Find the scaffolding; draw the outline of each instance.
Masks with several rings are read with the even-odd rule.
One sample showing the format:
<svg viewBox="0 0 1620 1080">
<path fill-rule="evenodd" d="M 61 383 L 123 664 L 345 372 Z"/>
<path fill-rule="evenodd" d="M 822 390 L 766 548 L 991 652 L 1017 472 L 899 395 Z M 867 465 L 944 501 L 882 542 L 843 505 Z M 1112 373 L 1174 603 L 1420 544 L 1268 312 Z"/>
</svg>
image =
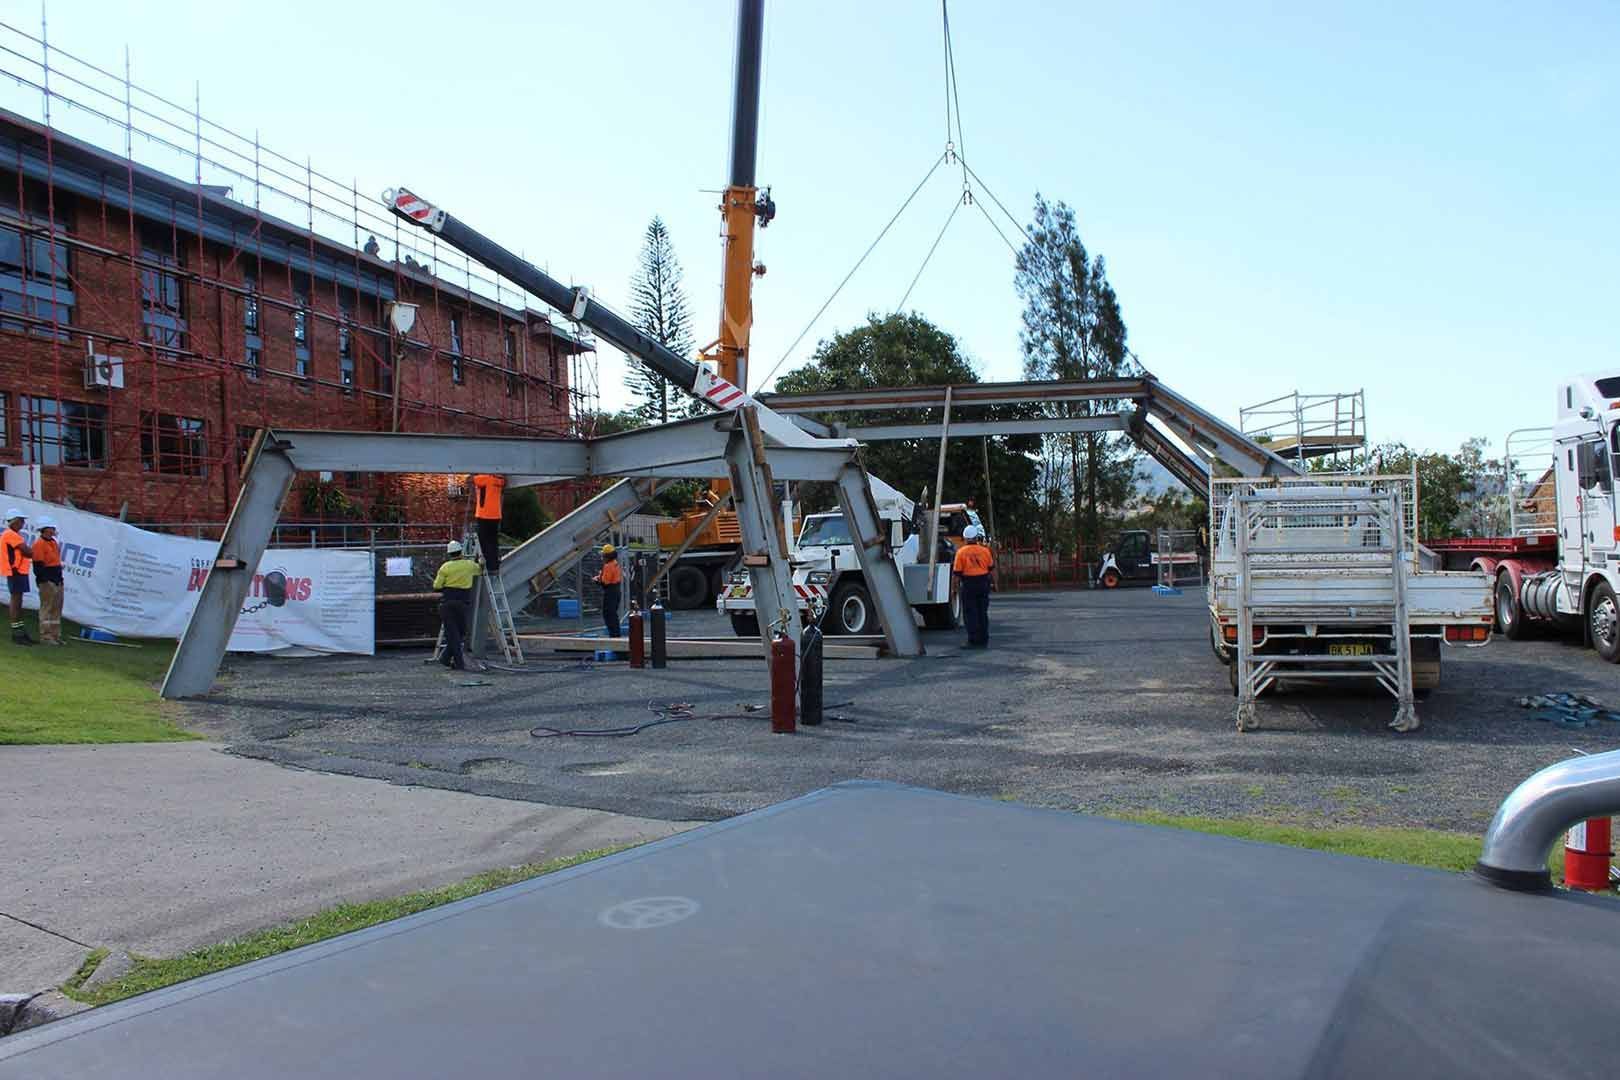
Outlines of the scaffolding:
<svg viewBox="0 0 1620 1080">
<path fill-rule="evenodd" d="M 1349 393 L 1303 394 L 1297 391 L 1240 410 L 1240 432 L 1284 458 L 1297 462 L 1331 456 L 1336 462 L 1341 454 L 1352 454 L 1367 447 L 1364 389 Z"/>
<path fill-rule="evenodd" d="M 0 192 L 0 247 L 18 257 L 9 266 L 0 329 L 20 333 L 33 354 L 19 402 L 0 401 L 0 432 L 7 407 L 16 406 L 26 464 L 42 464 L 46 481 L 112 507 L 135 500 L 154 521 L 198 520 L 195 498 L 234 499 L 249 428 L 284 422 L 286 380 L 310 392 L 299 427 L 551 437 L 589 436 L 600 408 L 594 339 L 581 326 L 421 230 L 406 228 L 350 180 L 205 116 L 195 83 L 187 102 L 135 82 L 127 48 L 119 71 L 58 48 L 43 14 L 37 32 L 0 20 L 0 106 L 14 115 L 1 116 L 0 171 L 16 175 Z M 500 373 L 506 388 L 497 408 L 466 409 L 449 398 L 448 385 L 466 369 Z M 191 383 L 218 386 L 220 430 L 190 429 L 171 402 Z M 329 368 L 317 374 L 300 359 L 290 371 L 268 369 L 260 319 L 271 315 L 292 329 L 293 350 Z M 447 312 L 475 307 L 491 313 L 497 344 L 481 355 L 465 348 Z M 387 305 L 406 299 L 435 314 L 399 345 L 388 332 Z M 120 408 L 103 407 L 99 422 L 68 417 L 65 403 L 100 393 L 127 395 Z M 73 440 L 100 445 L 99 468 L 72 467 Z M 169 221 L 155 223 L 148 193 L 165 191 Z M 86 175 L 99 175 L 100 190 L 86 191 Z M 592 487 L 587 484 L 563 496 L 573 502 Z"/>
</svg>

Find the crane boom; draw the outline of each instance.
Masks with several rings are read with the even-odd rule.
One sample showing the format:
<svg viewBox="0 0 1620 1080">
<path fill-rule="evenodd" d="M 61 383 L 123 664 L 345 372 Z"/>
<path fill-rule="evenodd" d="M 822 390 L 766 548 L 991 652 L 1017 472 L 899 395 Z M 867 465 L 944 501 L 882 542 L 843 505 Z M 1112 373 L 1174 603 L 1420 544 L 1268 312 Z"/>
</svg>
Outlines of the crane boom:
<svg viewBox="0 0 1620 1080">
<path fill-rule="evenodd" d="M 735 409 L 749 399 L 739 387 L 705 367 L 686 359 L 634 327 L 631 323 L 590 297 L 586 288 L 565 286 L 545 272 L 447 212 L 403 187 L 383 192 L 383 201 L 395 215 L 434 234 L 488 269 L 512 281 L 591 330 L 611 344 L 642 361 L 676 385 L 721 411 Z"/>
</svg>

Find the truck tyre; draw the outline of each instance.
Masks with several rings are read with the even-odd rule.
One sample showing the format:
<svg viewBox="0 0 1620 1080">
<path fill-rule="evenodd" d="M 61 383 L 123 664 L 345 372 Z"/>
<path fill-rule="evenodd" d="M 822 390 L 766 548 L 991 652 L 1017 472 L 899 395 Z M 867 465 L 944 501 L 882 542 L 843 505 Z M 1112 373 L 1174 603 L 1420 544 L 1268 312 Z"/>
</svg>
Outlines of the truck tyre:
<svg viewBox="0 0 1620 1080">
<path fill-rule="evenodd" d="M 1414 695 L 1425 696 L 1440 685 L 1442 670 L 1442 650 L 1440 640 L 1433 638 L 1410 638 L 1410 652 L 1412 668 L 1412 680 Z"/>
<path fill-rule="evenodd" d="M 863 584 L 849 583 L 840 587 L 833 597 L 829 613 L 831 619 L 830 632 L 838 634 L 857 635 L 869 633 L 875 622 L 873 607 L 869 594 Z"/>
<path fill-rule="evenodd" d="M 961 612 L 961 602 L 960 593 L 954 593 L 948 603 L 922 606 L 919 610 L 921 611 L 925 628 L 931 630 L 953 630 L 959 625 Z"/>
<path fill-rule="evenodd" d="M 750 612 L 735 612 L 730 614 L 731 625 L 737 637 L 759 637 L 759 627 L 756 613 Z"/>
<path fill-rule="evenodd" d="M 1495 592 L 1495 609 L 1497 629 L 1511 640 L 1521 640 L 1526 634 L 1523 614 L 1517 590 L 1511 575 L 1505 571 L 1498 574 Z"/>
<path fill-rule="evenodd" d="M 1620 662 L 1620 603 L 1617 603 L 1615 592 L 1607 582 L 1599 582 L 1591 594 L 1587 614 L 1587 626 L 1595 649 L 1601 658 L 1612 663 Z"/>
<path fill-rule="evenodd" d="M 1104 588 L 1109 589 L 1114 589 L 1120 586 L 1121 580 L 1121 576 L 1117 570 L 1111 568 L 1103 572 L 1101 578 L 1101 582 Z"/>
<path fill-rule="evenodd" d="M 1235 661 L 1230 647 L 1224 642 L 1220 626 L 1213 618 L 1210 623 L 1210 638 L 1212 650 L 1217 658 L 1222 664 L 1230 665 Z"/>
<path fill-rule="evenodd" d="M 669 607 L 678 610 L 692 610 L 700 607 L 711 598 L 708 575 L 701 567 L 677 564 L 668 574 Z"/>
</svg>

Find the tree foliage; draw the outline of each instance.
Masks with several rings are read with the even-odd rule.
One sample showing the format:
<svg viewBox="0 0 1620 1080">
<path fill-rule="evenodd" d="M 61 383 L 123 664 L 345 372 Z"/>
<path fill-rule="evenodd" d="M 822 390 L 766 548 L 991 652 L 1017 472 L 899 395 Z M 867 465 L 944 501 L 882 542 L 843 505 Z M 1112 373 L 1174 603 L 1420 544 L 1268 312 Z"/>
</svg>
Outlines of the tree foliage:
<svg viewBox="0 0 1620 1080">
<path fill-rule="evenodd" d="M 1490 440 L 1476 437 L 1466 440 L 1455 453 L 1418 450 L 1398 441 L 1379 444 L 1368 452 L 1337 461 L 1321 459 L 1311 464 L 1312 471 L 1346 471 L 1399 475 L 1415 472 L 1418 486 L 1418 534 L 1421 539 L 1441 539 L 1462 536 L 1503 535 L 1509 530 L 1507 496 L 1500 459 L 1486 457 Z"/>
<path fill-rule="evenodd" d="M 1037 193 L 1033 220 L 1016 261 L 1015 287 L 1024 304 L 1020 337 L 1027 379 L 1097 379 L 1140 375 L 1140 368 L 1127 348 L 1127 331 L 1117 295 L 1108 280 L 1103 256 L 1091 257 L 1081 239 L 1072 209 L 1062 202 L 1049 203 Z M 1048 543 L 1059 539 L 1050 531 L 1059 523 L 1059 506 L 1066 500 L 1072 512 L 1072 533 L 1076 546 L 1095 546 L 1103 540 L 1105 512 L 1128 503 L 1134 489 L 1138 456 L 1127 440 L 1113 433 L 1069 433 L 1045 438 L 1041 482 Z M 1118 401 L 1065 402 L 1048 406 L 1049 416 L 1082 417 L 1114 412 L 1126 404 Z"/>
<path fill-rule="evenodd" d="M 695 350 L 690 317 L 683 286 L 683 274 L 667 229 L 660 217 L 655 216 L 647 227 L 638 264 L 630 285 L 630 317 L 635 327 L 682 357 L 690 358 Z M 633 411 L 641 418 L 652 424 L 694 415 L 702 408 L 688 394 L 671 384 L 669 380 L 639 360 L 631 357 L 631 387 L 638 399 Z"/>
<path fill-rule="evenodd" d="M 615 412 L 598 411 L 581 414 L 580 429 L 591 437 L 599 437 L 647 428 L 658 422 L 645 416 L 636 407 Z M 707 484 L 702 481 L 695 479 L 672 482 L 665 487 L 644 507 L 647 512 L 672 517 L 679 516 L 694 506 L 698 496 Z"/>
<path fill-rule="evenodd" d="M 778 379 L 777 389 L 784 394 L 897 386 L 960 384 L 980 381 L 977 373 L 953 336 L 917 313 L 868 316 L 867 323 L 823 341 L 808 364 Z M 969 501 L 982 513 L 992 510 L 999 539 L 1029 538 L 1039 525 L 1034 454 L 1040 448 L 1038 435 L 991 438 L 987 445 L 979 438 L 955 438 L 947 446 L 943 501 Z M 915 499 L 935 484 L 939 445 L 937 438 L 871 442 L 864 452 L 868 471 Z M 858 425 L 919 423 L 915 412 L 864 411 L 821 418 Z M 1003 407 L 953 408 L 952 421 L 1010 417 L 1017 412 Z M 806 484 L 800 498 L 811 508 L 831 507 L 832 491 Z M 984 456 L 988 450 L 991 488 L 986 490 Z"/>
</svg>

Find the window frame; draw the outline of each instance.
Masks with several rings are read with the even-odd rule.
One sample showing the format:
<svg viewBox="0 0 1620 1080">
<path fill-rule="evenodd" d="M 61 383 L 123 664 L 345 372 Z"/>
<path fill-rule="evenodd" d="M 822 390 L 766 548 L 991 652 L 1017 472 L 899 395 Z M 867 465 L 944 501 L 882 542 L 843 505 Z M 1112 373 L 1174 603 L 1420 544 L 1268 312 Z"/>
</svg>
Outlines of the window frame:
<svg viewBox="0 0 1620 1080">
<path fill-rule="evenodd" d="M 41 221 L 49 229 L 53 224 L 49 194 L 37 181 L 24 180 L 23 207 L 0 203 L 0 234 L 15 236 L 16 258 L 0 264 L 0 329 L 66 340 L 69 334 L 64 330 L 53 332 L 49 326 L 26 323 L 3 317 L 8 313 L 72 326 L 78 298 L 73 285 L 73 252 L 64 241 L 39 232 Z M 71 201 L 65 194 L 58 204 L 54 230 L 65 236 L 71 232 L 68 219 Z M 0 257 L 8 246 L 0 239 Z"/>
<path fill-rule="evenodd" d="M 24 463 L 44 466 L 106 470 L 110 461 L 110 429 L 107 405 L 32 395 L 21 395 L 19 401 L 19 437 Z M 68 460 L 66 452 L 69 445 L 66 429 L 71 427 L 83 429 L 76 441 L 83 444 L 86 454 L 82 460 Z M 64 405 L 84 411 L 70 419 L 66 419 Z M 55 437 L 47 437 L 47 425 L 56 427 Z M 49 412 L 38 409 L 41 404 L 53 407 Z M 51 460 L 50 447 L 54 447 L 56 460 Z M 99 442 L 99 455 L 94 453 Z"/>
<path fill-rule="evenodd" d="M 208 474 L 207 443 L 207 423 L 205 419 L 142 409 L 139 415 L 140 433 L 140 457 L 143 474 L 184 478 L 205 478 Z"/>
</svg>

